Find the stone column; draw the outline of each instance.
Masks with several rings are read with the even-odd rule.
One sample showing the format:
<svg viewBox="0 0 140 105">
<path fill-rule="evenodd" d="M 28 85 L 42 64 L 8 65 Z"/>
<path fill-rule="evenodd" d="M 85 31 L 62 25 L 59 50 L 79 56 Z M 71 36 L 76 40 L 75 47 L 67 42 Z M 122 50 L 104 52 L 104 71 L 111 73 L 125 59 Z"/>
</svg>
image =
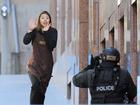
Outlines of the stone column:
<svg viewBox="0 0 140 105">
<path fill-rule="evenodd" d="M 65 48 L 65 4 L 66 0 L 61 0 L 61 9 L 60 7 L 61 11 L 61 54 L 64 52 Z M 68 27 L 67 30 L 70 30 Z M 71 34 L 70 33 L 70 35 L 71 35 Z"/>
<path fill-rule="evenodd" d="M 50 0 L 50 10 L 52 21 L 52 25 L 55 27 L 57 27 L 57 0 Z"/>
<path fill-rule="evenodd" d="M 99 1 L 98 0 L 94 0 L 93 3 L 93 46 L 92 51 L 93 55 L 97 55 L 99 52 Z"/>
<path fill-rule="evenodd" d="M 80 70 L 81 70 L 85 67 L 87 66 L 88 62 L 88 0 L 79 0 L 79 54 L 80 58 L 79 60 L 80 66 Z M 87 89 L 81 89 L 80 87 L 79 92 L 79 104 L 87 104 L 88 102 L 88 93 Z"/>
<path fill-rule="evenodd" d="M 125 63 L 125 59 L 124 56 L 125 58 L 124 51 L 124 17 L 122 17 L 118 22 L 118 36 L 119 44 L 120 58 L 121 58 L 120 61 L 120 65 L 123 69 L 125 64 L 124 61 Z"/>
<path fill-rule="evenodd" d="M 131 39 L 130 43 L 132 44 L 130 44 L 131 50 L 131 68 L 133 80 L 135 81 L 136 84 L 137 79 L 137 75 L 138 65 L 138 61 L 137 57 L 138 59 L 137 50 L 137 4 L 133 4 L 130 8 L 130 12 L 131 24 L 131 34 L 130 39 L 131 37 L 130 41 Z"/>
<path fill-rule="evenodd" d="M 1 20 L 1 74 L 5 74 L 10 73 L 10 65 L 9 67 L 10 59 L 9 45 L 8 36 L 8 9 L 7 4 L 6 6 L 3 2 L 3 5 L 1 9 L 1 17 L 2 15 Z"/>
<path fill-rule="evenodd" d="M 50 10 L 52 21 L 52 26 L 56 28 L 57 28 L 57 0 L 50 0 Z M 56 47 L 53 52 L 54 63 L 55 61 L 56 63 L 57 53 Z"/>
<path fill-rule="evenodd" d="M 138 54 L 137 57 L 138 55 L 138 74 L 140 77 L 140 0 L 138 0 L 137 3 L 137 32 L 138 30 L 137 36 L 137 40 L 138 50 L 137 48 L 138 52 L 137 50 Z"/>
</svg>

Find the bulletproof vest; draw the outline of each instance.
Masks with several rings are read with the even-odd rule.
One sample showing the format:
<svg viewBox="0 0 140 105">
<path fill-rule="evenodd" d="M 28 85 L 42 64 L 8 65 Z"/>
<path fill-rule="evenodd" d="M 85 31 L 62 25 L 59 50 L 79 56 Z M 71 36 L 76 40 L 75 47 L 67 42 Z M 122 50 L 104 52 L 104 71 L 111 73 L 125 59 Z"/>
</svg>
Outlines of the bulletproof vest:
<svg viewBox="0 0 140 105">
<path fill-rule="evenodd" d="M 117 92 L 117 86 L 119 81 L 120 75 L 119 77 L 120 68 L 118 67 L 113 67 L 103 68 L 99 67 L 95 69 L 95 77 L 93 82 L 93 86 L 91 88 L 90 86 L 90 91 L 92 99 L 91 101 L 93 101 L 90 103 L 121 103 L 123 102 L 123 98 L 122 98 L 123 96 Z"/>
</svg>

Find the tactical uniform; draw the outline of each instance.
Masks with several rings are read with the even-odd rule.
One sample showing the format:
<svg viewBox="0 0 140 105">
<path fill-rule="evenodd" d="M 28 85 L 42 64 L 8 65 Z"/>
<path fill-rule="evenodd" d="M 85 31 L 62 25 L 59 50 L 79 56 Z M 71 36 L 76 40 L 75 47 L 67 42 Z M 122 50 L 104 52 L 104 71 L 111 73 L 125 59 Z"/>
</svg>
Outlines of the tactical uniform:
<svg viewBox="0 0 140 105">
<path fill-rule="evenodd" d="M 73 78 L 73 82 L 75 86 L 83 88 L 89 88 L 91 96 L 91 104 L 95 104 L 114 103 L 126 103 L 123 101 L 126 101 L 126 97 L 128 98 L 127 102 L 129 103 L 133 101 L 133 100 L 136 95 L 136 87 L 128 71 L 126 70 L 122 70 L 119 65 L 117 65 L 120 59 L 119 57 L 120 57 L 119 53 L 116 49 L 112 48 L 109 48 L 104 50 L 100 57 L 102 61 L 101 63 L 95 66 L 93 64 L 87 67 L 82 71 L 74 76 Z M 96 61 L 95 58 L 93 59 L 94 63 Z M 98 62 L 98 59 L 97 60 Z"/>
</svg>

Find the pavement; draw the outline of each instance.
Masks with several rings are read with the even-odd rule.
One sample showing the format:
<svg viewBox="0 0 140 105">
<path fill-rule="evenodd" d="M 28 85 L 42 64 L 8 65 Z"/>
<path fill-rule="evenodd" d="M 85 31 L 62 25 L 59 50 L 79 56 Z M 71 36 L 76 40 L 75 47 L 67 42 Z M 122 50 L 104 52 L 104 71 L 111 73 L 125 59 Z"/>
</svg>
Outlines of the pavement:
<svg viewBox="0 0 140 105">
<path fill-rule="evenodd" d="M 31 85 L 30 80 L 27 73 L 23 75 L 0 75 L 0 105 L 30 105 L 29 103 L 30 91 Z M 66 91 L 67 93 L 66 86 L 66 76 L 65 76 L 59 71 L 57 71 L 53 76 L 48 87 L 46 94 L 44 105 L 73 105 L 71 101 L 66 98 Z M 139 100 L 139 96 L 138 94 L 138 98 Z"/>
<path fill-rule="evenodd" d="M 23 74 L 25 75 L 0 75 L 0 105 L 29 105 L 30 90 L 31 84 L 29 78 L 27 74 Z M 45 104 L 43 105 L 70 105 L 70 104 L 69 100 L 67 100 L 65 92 L 66 92 L 66 90 L 61 80 L 62 78 L 57 79 L 53 78 L 52 78 L 50 82 L 49 86 L 46 93 Z"/>
</svg>

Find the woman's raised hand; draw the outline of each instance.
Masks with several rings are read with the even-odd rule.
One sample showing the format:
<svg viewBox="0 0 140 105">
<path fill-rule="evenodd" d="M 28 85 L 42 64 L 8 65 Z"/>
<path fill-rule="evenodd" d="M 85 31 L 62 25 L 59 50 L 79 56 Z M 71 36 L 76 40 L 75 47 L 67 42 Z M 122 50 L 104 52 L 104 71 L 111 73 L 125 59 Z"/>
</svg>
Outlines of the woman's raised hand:
<svg viewBox="0 0 140 105">
<path fill-rule="evenodd" d="M 28 28 L 28 32 L 30 32 L 35 28 L 37 27 L 37 23 L 35 19 L 30 19 L 29 22 Z"/>
</svg>

